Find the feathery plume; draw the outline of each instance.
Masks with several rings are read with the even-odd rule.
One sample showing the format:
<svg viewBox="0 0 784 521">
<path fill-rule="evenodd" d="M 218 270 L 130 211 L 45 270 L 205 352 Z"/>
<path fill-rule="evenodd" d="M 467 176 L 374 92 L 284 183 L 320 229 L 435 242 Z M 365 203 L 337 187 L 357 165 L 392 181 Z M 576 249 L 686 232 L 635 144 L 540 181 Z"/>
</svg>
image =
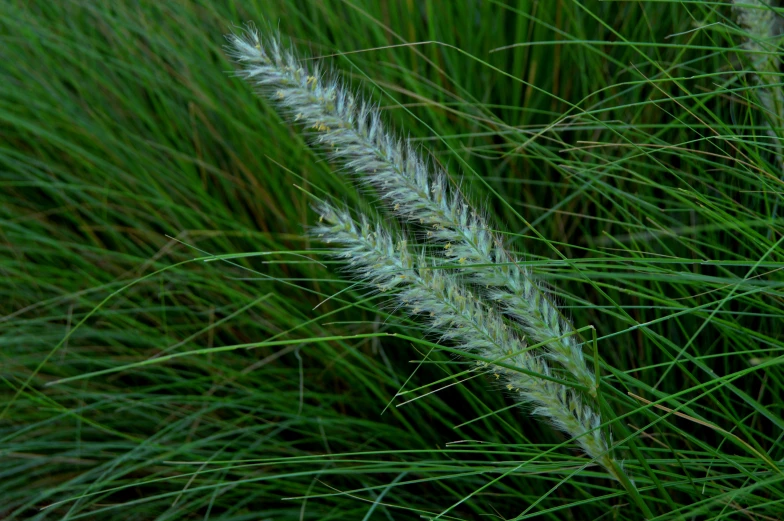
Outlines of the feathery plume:
<svg viewBox="0 0 784 521">
<path fill-rule="evenodd" d="M 400 304 L 414 313 L 428 317 L 433 330 L 454 343 L 459 349 L 475 353 L 488 360 L 503 360 L 507 364 L 526 369 L 525 373 L 486 363 L 478 364 L 497 378 L 517 401 L 534 406 L 533 414 L 546 418 L 558 429 L 572 437 L 586 453 L 617 479 L 622 470 L 619 464 L 611 455 L 599 413 L 581 400 L 580 395 L 562 384 L 539 376 L 552 377 L 546 360 L 526 350 L 524 342 L 491 307 L 475 297 L 450 274 L 434 268 L 423 255 L 415 256 L 411 254 L 405 240 L 395 237 L 380 224 L 374 224 L 362 214 L 358 224 L 346 210 L 337 210 L 324 202 L 315 207 L 322 217 L 312 233 L 328 244 L 338 243 L 336 255 L 348 259 L 350 268 L 363 280 L 383 292 L 390 292 Z"/>
<path fill-rule="evenodd" d="M 777 40 L 781 35 L 781 25 L 777 20 L 776 14 L 772 8 L 761 0 L 734 0 L 733 7 L 737 15 L 738 23 L 746 30 L 748 37 L 743 46 L 748 52 L 749 61 L 755 71 L 759 84 L 764 87 L 759 94 L 764 107 L 780 119 L 784 116 L 784 100 L 781 88 L 772 87 L 781 83 L 779 68 L 780 61 Z"/>
<path fill-rule="evenodd" d="M 733 0 L 733 8 L 737 15 L 738 23 L 746 30 L 748 38 L 743 45 L 747 52 L 750 63 L 755 72 L 755 80 L 759 86 L 754 92 L 765 112 L 768 124 L 767 134 L 774 140 L 775 157 L 784 176 L 784 145 L 782 145 L 782 127 L 784 123 L 784 91 L 781 86 L 782 81 L 779 69 L 780 57 L 778 42 L 782 35 L 782 23 L 770 5 L 760 0 Z M 771 213 L 771 218 L 775 218 L 778 212 L 779 202 L 777 197 Z"/>
<path fill-rule="evenodd" d="M 324 147 L 329 155 L 356 174 L 359 182 L 374 186 L 395 214 L 427 228 L 426 236 L 442 246 L 445 254 L 464 269 L 470 282 L 481 288 L 487 298 L 499 304 L 503 312 L 515 321 L 531 342 L 544 343 L 548 357 L 562 366 L 595 398 L 597 382 L 583 355 L 581 343 L 568 322 L 563 319 L 558 309 L 547 297 L 545 288 L 534 280 L 529 269 L 522 265 L 516 255 L 505 248 L 499 235 L 491 231 L 484 217 L 467 203 L 458 191 L 451 188 L 448 176 L 434 161 L 424 159 L 410 140 L 402 139 L 385 127 L 377 107 L 355 96 L 331 71 L 324 72 L 317 64 L 311 67 L 299 60 L 293 50 L 283 46 L 277 33 L 263 39 L 252 25 L 243 35 L 228 35 L 229 53 L 241 66 L 240 75 L 264 90 L 281 110 L 312 131 L 313 142 Z"/>
</svg>

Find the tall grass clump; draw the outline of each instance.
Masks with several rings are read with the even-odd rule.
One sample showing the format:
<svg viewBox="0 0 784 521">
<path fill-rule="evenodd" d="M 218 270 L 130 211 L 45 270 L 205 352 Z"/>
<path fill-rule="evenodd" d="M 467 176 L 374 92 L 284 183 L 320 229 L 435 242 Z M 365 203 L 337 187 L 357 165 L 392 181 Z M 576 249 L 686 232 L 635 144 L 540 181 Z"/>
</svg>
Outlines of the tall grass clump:
<svg viewBox="0 0 784 521">
<path fill-rule="evenodd" d="M 0 514 L 2 520 L 480 520 L 776 520 L 784 504 L 784 312 L 784 231 L 781 153 L 781 1 L 693 2 L 262 0 L 255 2 L 191 2 L 10 0 L 0 3 Z M 276 28 L 255 36 L 232 26 L 264 18 Z"/>
</svg>

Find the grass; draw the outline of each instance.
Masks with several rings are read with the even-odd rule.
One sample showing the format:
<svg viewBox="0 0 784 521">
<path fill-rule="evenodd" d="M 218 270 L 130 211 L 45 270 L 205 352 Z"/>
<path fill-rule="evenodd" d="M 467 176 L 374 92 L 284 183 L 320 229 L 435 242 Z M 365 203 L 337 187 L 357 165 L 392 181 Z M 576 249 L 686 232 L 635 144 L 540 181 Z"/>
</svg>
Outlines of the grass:
<svg viewBox="0 0 784 521">
<path fill-rule="evenodd" d="M 264 1 L 229 4 L 209 2 L 11 2 L 0 6 L 0 346 L 0 517 L 7 519 L 487 519 L 644 519 L 636 501 L 562 436 L 532 419 L 486 379 L 458 377 L 466 367 L 419 322 L 393 312 L 384 299 L 349 281 L 303 232 L 318 219 L 302 189 L 365 206 L 374 202 L 338 173 L 238 78 L 222 49 L 223 35 L 247 20 L 271 20 L 300 47 L 333 63 L 351 83 L 381 104 L 390 122 L 430 148 L 475 202 L 482 202 L 537 274 L 552 284 L 576 328 L 595 327 L 602 374 L 601 392 L 618 450 L 654 520 L 779 519 L 784 509 L 784 435 L 782 354 L 784 347 L 782 177 L 775 138 L 784 125 L 762 107 L 738 25 L 728 2 L 483 2 Z"/>
</svg>

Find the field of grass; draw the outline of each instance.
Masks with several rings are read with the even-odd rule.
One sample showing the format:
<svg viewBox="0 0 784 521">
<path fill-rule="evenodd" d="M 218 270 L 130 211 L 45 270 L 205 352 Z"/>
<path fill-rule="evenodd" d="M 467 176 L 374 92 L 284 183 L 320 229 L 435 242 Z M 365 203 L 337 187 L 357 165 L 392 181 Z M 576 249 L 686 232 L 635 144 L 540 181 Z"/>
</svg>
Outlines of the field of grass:
<svg viewBox="0 0 784 521">
<path fill-rule="evenodd" d="M 728 2 L 551 0 L 327 0 L 171 1 L 9 0 L 0 7 L 0 519 L 181 520 L 547 519 L 552 520 L 774 520 L 784 518 L 784 208 L 781 148 L 784 123 L 763 101 L 783 85 L 758 81 L 745 41 L 749 38 Z M 512 402 L 490 379 L 457 377 L 466 367 L 422 322 L 396 311 L 387 299 L 358 284 L 304 232 L 318 220 L 305 191 L 367 208 L 377 203 L 240 79 L 223 49 L 225 35 L 250 20 L 275 25 L 301 52 L 333 65 L 353 87 L 379 104 L 389 122 L 432 152 L 473 202 L 480 204 L 538 276 L 552 286 L 576 328 L 595 327 L 605 419 L 639 496 L 634 498 L 565 438 Z M 778 53 L 781 41 L 770 39 L 764 53 Z"/>
</svg>

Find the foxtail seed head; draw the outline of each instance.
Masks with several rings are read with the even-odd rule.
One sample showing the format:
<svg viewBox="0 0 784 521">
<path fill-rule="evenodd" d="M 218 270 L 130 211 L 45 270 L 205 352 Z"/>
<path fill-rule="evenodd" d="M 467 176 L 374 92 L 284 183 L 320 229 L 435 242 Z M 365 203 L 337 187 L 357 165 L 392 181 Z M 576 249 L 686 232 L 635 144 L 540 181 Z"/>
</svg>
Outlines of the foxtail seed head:
<svg viewBox="0 0 784 521">
<path fill-rule="evenodd" d="M 339 162 L 362 183 L 374 187 L 392 212 L 413 224 L 424 227 L 428 241 L 443 245 L 442 254 L 458 264 L 470 282 L 483 289 L 485 297 L 498 304 L 505 315 L 515 321 L 532 343 L 545 343 L 545 354 L 563 367 L 595 397 L 597 382 L 583 356 L 582 345 L 568 321 L 564 319 L 543 288 L 515 255 L 504 247 L 500 236 L 491 230 L 482 214 L 473 207 L 452 187 L 444 170 L 432 160 L 423 156 L 410 140 L 401 138 L 386 127 L 376 106 L 352 93 L 335 74 L 298 59 L 294 51 L 282 44 L 277 33 L 262 37 L 252 25 L 243 35 L 228 35 L 229 53 L 241 66 L 239 74 L 263 90 L 279 109 L 308 130 L 313 143 L 322 147 L 330 157 Z"/>
</svg>

